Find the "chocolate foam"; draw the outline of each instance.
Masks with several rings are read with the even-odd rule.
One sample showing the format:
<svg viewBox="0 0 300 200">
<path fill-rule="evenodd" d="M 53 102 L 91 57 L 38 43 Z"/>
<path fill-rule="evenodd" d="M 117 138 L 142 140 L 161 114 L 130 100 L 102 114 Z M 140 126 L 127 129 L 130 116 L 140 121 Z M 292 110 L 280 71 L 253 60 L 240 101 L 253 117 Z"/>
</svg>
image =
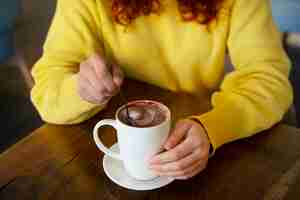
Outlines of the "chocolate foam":
<svg viewBox="0 0 300 200">
<path fill-rule="evenodd" d="M 163 122 L 166 118 L 166 114 L 160 106 L 160 105 L 153 102 L 149 102 L 145 101 L 146 102 L 136 102 L 129 105 L 128 104 L 129 119 L 127 114 L 126 107 L 123 108 L 119 113 L 119 119 L 126 124 L 138 127 L 149 127 L 158 125 Z"/>
</svg>

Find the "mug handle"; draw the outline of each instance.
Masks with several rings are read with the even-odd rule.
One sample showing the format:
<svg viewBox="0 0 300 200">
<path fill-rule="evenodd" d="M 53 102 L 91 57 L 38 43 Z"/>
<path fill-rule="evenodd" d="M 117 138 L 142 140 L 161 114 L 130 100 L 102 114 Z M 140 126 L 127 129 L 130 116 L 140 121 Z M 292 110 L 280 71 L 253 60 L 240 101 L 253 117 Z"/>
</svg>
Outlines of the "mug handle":
<svg viewBox="0 0 300 200">
<path fill-rule="evenodd" d="M 118 160 L 122 160 L 121 157 L 121 155 L 112 151 L 105 146 L 104 145 L 101 141 L 98 135 L 98 129 L 103 126 L 106 125 L 112 126 L 117 132 L 117 125 L 115 120 L 110 119 L 106 119 L 98 122 L 95 126 L 93 130 L 93 137 L 96 144 L 99 149 L 107 155 Z"/>
</svg>

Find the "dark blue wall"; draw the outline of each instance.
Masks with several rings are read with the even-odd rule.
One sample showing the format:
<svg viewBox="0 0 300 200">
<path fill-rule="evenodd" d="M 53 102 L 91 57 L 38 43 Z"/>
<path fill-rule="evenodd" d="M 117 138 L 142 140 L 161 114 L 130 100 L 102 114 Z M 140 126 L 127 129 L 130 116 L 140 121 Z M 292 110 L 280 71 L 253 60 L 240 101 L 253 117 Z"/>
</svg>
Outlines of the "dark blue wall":
<svg viewBox="0 0 300 200">
<path fill-rule="evenodd" d="M 13 53 L 13 47 L 12 49 L 13 43 L 13 28 L 15 21 L 16 18 L 18 14 L 19 8 L 19 0 L 1 0 L 0 5 L 0 62 L 4 60 Z"/>
</svg>

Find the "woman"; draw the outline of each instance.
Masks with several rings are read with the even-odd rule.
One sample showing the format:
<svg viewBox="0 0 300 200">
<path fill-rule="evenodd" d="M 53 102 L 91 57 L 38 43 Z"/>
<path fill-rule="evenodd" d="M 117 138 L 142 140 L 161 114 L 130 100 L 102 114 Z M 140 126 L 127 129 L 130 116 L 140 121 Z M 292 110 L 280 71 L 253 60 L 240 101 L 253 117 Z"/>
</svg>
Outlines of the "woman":
<svg viewBox="0 0 300 200">
<path fill-rule="evenodd" d="M 151 160 L 151 167 L 157 174 L 172 176 L 178 179 L 187 179 L 201 172 L 206 166 L 210 152 L 210 146 L 214 151 L 222 145 L 231 141 L 247 137 L 271 127 L 280 120 L 291 104 L 292 94 L 288 78 L 290 64 L 280 42 L 280 35 L 272 20 L 269 1 L 265 0 L 99 0 L 58 0 L 57 10 L 44 49 L 44 55 L 37 63 L 33 71 L 36 84 L 32 91 L 32 100 L 45 121 L 58 124 L 72 124 L 84 121 L 103 109 L 109 100 L 118 93 L 123 81 L 123 71 L 128 76 L 174 91 L 182 91 L 194 94 L 200 94 L 206 91 L 220 89 L 212 95 L 213 109 L 207 113 L 179 121 L 165 145 L 166 152 L 158 155 Z M 235 71 L 231 73 L 222 81 L 224 69 L 224 59 L 227 49 L 235 67 Z M 118 62 L 110 67 L 108 63 Z"/>
</svg>

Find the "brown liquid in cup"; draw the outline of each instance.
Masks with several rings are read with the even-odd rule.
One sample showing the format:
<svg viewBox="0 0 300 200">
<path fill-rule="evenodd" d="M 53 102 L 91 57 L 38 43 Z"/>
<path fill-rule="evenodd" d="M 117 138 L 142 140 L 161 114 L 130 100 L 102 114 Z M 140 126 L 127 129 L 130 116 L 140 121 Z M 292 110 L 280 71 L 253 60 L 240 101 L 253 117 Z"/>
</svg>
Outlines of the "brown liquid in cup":
<svg viewBox="0 0 300 200">
<path fill-rule="evenodd" d="M 158 125 L 165 121 L 167 117 L 165 112 L 161 107 L 159 104 L 152 102 L 144 101 L 146 102 L 136 102 L 129 105 L 128 104 L 128 109 L 130 118 L 128 119 L 127 111 L 125 106 L 122 110 L 121 109 L 118 115 L 119 120 L 128 125 L 134 126 L 137 127 L 150 127 Z"/>
</svg>

